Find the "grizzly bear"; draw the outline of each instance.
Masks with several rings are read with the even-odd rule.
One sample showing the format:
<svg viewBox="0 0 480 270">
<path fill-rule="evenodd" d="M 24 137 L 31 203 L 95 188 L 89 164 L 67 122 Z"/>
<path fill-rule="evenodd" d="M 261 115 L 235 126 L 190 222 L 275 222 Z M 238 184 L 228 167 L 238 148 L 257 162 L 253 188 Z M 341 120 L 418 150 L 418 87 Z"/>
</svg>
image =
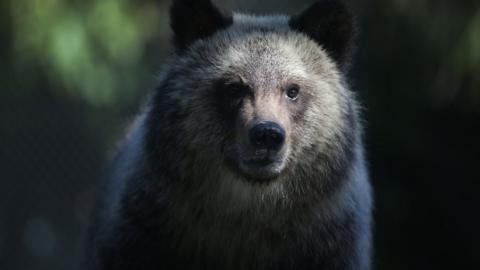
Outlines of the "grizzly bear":
<svg viewBox="0 0 480 270">
<path fill-rule="evenodd" d="M 89 246 L 89 268 L 98 270 L 221 269 L 284 269 L 363 270 L 370 269 L 372 196 L 365 163 L 359 105 L 347 82 L 347 74 L 355 33 L 355 20 L 345 4 L 336 0 L 320 0 L 298 15 L 259 16 L 221 11 L 208 0 L 176 0 L 170 10 L 174 50 L 148 103 L 136 121 L 119 150 L 100 198 Z"/>
</svg>

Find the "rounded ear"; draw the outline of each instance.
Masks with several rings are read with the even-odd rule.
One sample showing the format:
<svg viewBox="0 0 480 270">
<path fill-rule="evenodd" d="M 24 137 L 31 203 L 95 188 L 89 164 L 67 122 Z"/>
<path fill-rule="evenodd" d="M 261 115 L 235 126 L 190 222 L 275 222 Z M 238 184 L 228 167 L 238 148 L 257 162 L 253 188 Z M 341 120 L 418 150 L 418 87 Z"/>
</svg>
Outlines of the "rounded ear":
<svg viewBox="0 0 480 270">
<path fill-rule="evenodd" d="M 232 15 L 223 13 L 208 0 L 174 0 L 170 9 L 171 27 L 174 33 L 174 44 L 177 50 L 180 51 L 186 48 L 198 39 L 207 37 L 219 30 L 227 27 L 233 23 Z"/>
<path fill-rule="evenodd" d="M 298 15 L 290 17 L 289 26 L 293 29 L 306 34 L 324 48 L 344 72 L 348 69 L 353 51 L 353 42 L 356 36 L 356 26 L 354 22 L 354 17 L 346 4 L 339 0 L 322 0 L 317 2 Z"/>
</svg>

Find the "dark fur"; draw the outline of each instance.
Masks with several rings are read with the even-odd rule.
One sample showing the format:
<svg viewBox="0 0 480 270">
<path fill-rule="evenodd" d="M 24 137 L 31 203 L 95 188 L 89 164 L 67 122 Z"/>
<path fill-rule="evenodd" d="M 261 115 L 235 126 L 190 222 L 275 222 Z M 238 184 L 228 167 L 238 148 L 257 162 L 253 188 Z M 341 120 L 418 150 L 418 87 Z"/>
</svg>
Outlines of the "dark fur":
<svg viewBox="0 0 480 270">
<path fill-rule="evenodd" d="M 230 13 L 222 12 L 214 7 L 210 1 L 206 0 L 185 0 L 183 1 L 174 1 L 170 10 L 171 18 L 171 27 L 175 34 L 174 37 L 174 43 L 178 52 L 180 52 L 186 48 L 197 39 L 207 37 L 219 30 L 227 27 L 232 24 L 232 18 Z"/>
<path fill-rule="evenodd" d="M 154 94 L 147 109 L 129 135 L 113 165 L 114 169 L 104 191 L 93 229 L 89 257 L 89 269 L 147 270 L 162 269 L 293 269 L 365 270 L 370 268 L 370 189 L 366 177 L 361 138 L 361 128 L 355 99 L 341 83 L 342 116 L 337 121 L 345 128 L 329 137 L 320 153 L 316 144 L 292 151 L 292 161 L 277 178 L 261 181 L 250 179 L 235 165 L 230 147 L 236 130 L 233 124 L 243 103 L 261 96 L 260 88 L 272 80 L 240 83 L 235 75 L 212 69 L 212 56 L 249 37 L 250 54 L 268 55 L 272 39 L 292 36 L 296 40 L 306 40 L 303 36 L 265 26 L 229 35 L 230 17 L 225 17 L 207 1 L 199 1 L 194 7 L 204 11 L 197 19 L 189 7 L 194 1 L 175 1 L 171 11 L 172 23 L 177 51 Z M 322 1 L 288 23 L 295 30 L 305 33 L 327 51 L 341 70 L 348 59 L 351 33 L 348 27 L 352 22 L 344 6 L 333 1 Z M 297 127 L 290 136 L 292 146 L 301 145 L 309 138 L 295 130 L 321 130 L 321 126 L 311 126 L 305 115 L 310 108 L 319 104 L 311 89 L 305 89 L 303 99 L 287 108 L 293 124 Z M 240 86 L 237 103 L 223 96 L 232 83 Z M 275 181 L 283 181 L 282 193 L 267 191 L 267 185 L 275 185 Z M 189 20 L 199 23 L 211 20 L 196 30 L 187 24 Z M 224 30 L 221 41 L 208 38 Z M 241 202 L 238 193 L 244 192 L 249 199 Z M 226 188 L 225 183 L 240 186 L 239 190 Z M 208 72 L 215 72 L 217 79 L 208 78 Z M 283 77 L 274 68 L 271 76 Z M 344 30 L 339 32 L 329 28 L 337 26 Z M 182 18 L 189 13 L 193 18 Z"/>
<path fill-rule="evenodd" d="M 354 18 L 351 13 L 341 1 L 333 0 L 324 0 L 317 2 L 301 14 L 292 18 L 289 23 L 292 28 L 305 33 L 320 44 L 330 53 L 331 57 L 337 61 L 344 71 L 349 67 L 353 44 L 357 31 L 353 22 Z"/>
</svg>

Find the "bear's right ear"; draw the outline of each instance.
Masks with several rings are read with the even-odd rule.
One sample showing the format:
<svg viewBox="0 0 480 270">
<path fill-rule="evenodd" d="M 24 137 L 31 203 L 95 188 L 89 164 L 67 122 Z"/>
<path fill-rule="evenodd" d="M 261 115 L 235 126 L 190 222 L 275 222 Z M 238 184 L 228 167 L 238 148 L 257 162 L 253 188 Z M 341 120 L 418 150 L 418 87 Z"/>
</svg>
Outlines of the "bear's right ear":
<svg viewBox="0 0 480 270">
<path fill-rule="evenodd" d="M 233 23 L 232 15 L 223 13 L 208 0 L 174 0 L 170 9 L 171 27 L 174 33 L 174 44 L 177 51 L 182 51 L 198 39 L 207 37 L 219 30 L 227 27 Z"/>
</svg>

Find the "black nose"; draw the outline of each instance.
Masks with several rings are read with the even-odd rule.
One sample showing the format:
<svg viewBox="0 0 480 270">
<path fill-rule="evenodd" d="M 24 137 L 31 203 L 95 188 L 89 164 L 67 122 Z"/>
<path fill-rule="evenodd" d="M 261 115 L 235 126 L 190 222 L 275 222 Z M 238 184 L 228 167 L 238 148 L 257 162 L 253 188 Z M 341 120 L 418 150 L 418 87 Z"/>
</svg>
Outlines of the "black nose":
<svg viewBox="0 0 480 270">
<path fill-rule="evenodd" d="M 253 146 L 257 148 L 264 149 L 276 150 L 280 149 L 283 144 L 285 140 L 285 131 L 281 126 L 276 123 L 272 122 L 263 122 L 256 125 L 250 129 L 249 133 L 250 141 Z"/>
</svg>

